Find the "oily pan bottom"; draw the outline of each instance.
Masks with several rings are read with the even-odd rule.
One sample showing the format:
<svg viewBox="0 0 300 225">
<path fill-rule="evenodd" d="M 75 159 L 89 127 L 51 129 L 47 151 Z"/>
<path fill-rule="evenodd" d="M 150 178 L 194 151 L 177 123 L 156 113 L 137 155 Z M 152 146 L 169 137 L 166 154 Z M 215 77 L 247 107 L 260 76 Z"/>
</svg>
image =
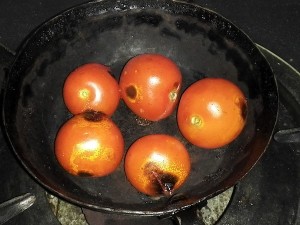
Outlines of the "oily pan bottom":
<svg viewBox="0 0 300 225">
<path fill-rule="evenodd" d="M 233 185 L 247 173 L 263 153 L 269 141 L 276 120 L 277 110 L 277 94 L 275 80 L 268 64 L 254 45 L 244 34 L 228 21 L 212 12 L 193 6 L 178 7 L 176 3 L 168 4 L 164 7 L 155 1 L 142 9 L 138 6 L 126 5 L 116 11 L 115 3 L 104 2 L 91 3 L 76 7 L 55 17 L 36 30 L 24 43 L 10 73 L 4 97 L 4 124 L 8 138 L 16 154 L 26 168 L 41 184 L 54 193 L 76 204 L 98 210 L 154 215 L 175 211 L 186 206 L 200 201 L 207 196 L 224 190 Z M 176 121 L 176 111 L 167 119 L 157 122 L 149 122 L 136 117 L 121 101 L 118 109 L 112 118 L 120 128 L 125 137 L 125 150 L 138 138 L 147 134 L 160 133 L 170 134 L 184 143 L 188 149 L 192 160 L 192 168 L 190 176 L 182 188 L 177 191 L 172 198 L 153 199 L 137 192 L 127 181 L 123 169 L 123 162 L 113 174 L 102 178 L 75 177 L 69 174 L 60 167 L 54 155 L 54 140 L 59 128 L 71 115 L 65 107 L 62 97 L 62 89 L 65 78 L 73 69 L 85 63 L 96 62 L 110 66 L 117 80 L 120 72 L 127 61 L 132 57 L 144 53 L 160 53 L 174 60 L 181 69 L 183 77 L 183 90 L 196 81 L 205 77 L 222 77 L 232 81 L 240 87 L 246 95 L 248 103 L 248 113 L 246 126 L 241 135 L 233 142 L 227 146 L 211 151 L 198 148 L 187 142 L 179 132 Z"/>
</svg>

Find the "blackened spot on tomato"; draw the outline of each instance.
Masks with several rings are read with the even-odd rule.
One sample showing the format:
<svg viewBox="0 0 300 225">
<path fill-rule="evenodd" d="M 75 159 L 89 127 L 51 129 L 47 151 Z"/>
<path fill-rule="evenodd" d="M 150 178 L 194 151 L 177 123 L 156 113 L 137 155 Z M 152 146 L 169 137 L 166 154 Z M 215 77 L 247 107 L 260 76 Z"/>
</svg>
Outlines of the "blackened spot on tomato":
<svg viewBox="0 0 300 225">
<path fill-rule="evenodd" d="M 246 120 L 247 115 L 248 111 L 247 108 L 247 104 L 245 100 L 241 101 L 240 107 L 241 109 L 241 115 L 244 120 Z"/>
<path fill-rule="evenodd" d="M 246 120 L 247 116 L 247 102 L 245 98 L 241 97 L 237 97 L 235 101 L 235 103 L 240 110 L 240 114 L 244 121 Z"/>
<path fill-rule="evenodd" d="M 91 177 L 94 175 L 90 173 L 85 171 L 78 171 L 77 175 L 81 177 Z"/>
<path fill-rule="evenodd" d="M 177 176 L 175 176 L 169 173 L 164 173 L 163 175 L 162 173 L 161 180 L 164 186 L 164 190 L 169 192 L 173 191 L 173 189 L 175 185 L 178 180 Z"/>
<path fill-rule="evenodd" d="M 134 100 L 135 99 L 137 95 L 137 91 L 135 87 L 132 85 L 126 88 L 126 94 L 130 99 Z"/>
<path fill-rule="evenodd" d="M 154 163 L 150 163 L 146 165 L 145 169 L 145 173 L 147 177 L 151 180 L 151 185 L 150 183 L 149 189 L 151 189 L 155 195 L 171 195 L 173 191 L 174 187 L 178 180 L 178 177 L 172 174 L 162 170 Z"/>
<path fill-rule="evenodd" d="M 88 110 L 89 111 L 85 111 L 83 114 L 84 119 L 88 121 L 97 122 L 98 122 L 104 119 L 107 116 L 103 113 L 98 111 Z"/>
<path fill-rule="evenodd" d="M 178 178 L 172 174 L 160 171 L 159 175 L 158 175 L 157 179 L 154 179 L 152 183 L 152 188 L 155 192 L 157 194 L 168 194 L 172 193 L 173 189 L 175 185 L 178 180 Z"/>
<path fill-rule="evenodd" d="M 179 82 L 175 82 L 173 85 L 174 89 L 176 89 L 177 90 L 180 86 Z"/>
</svg>

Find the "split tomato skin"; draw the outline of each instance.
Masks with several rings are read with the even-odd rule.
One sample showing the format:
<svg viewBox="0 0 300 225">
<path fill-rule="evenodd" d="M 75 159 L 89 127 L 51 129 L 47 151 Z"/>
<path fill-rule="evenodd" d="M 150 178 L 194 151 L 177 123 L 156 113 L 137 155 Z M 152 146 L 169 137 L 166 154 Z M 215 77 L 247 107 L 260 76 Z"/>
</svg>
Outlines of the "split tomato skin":
<svg viewBox="0 0 300 225">
<path fill-rule="evenodd" d="M 140 138 L 131 145 L 125 157 L 125 171 L 128 181 L 140 192 L 150 196 L 161 196 L 165 195 L 167 196 L 172 195 L 174 191 L 182 186 L 186 180 L 190 172 L 191 166 L 190 156 L 184 145 L 177 139 L 171 136 L 164 134 L 152 134 Z"/>
<path fill-rule="evenodd" d="M 188 141 L 197 146 L 202 148 L 211 149 L 222 147 L 232 142 L 241 132 L 245 126 L 247 114 L 247 103 L 246 98 L 240 88 L 230 81 L 222 78 L 205 78 L 194 83 L 184 91 L 180 100 L 177 113 L 177 121 L 179 129 L 183 135 Z"/>
<path fill-rule="evenodd" d="M 182 83 L 182 76 L 180 70 L 172 60 L 160 54 L 142 54 L 134 57 L 127 62 L 121 73 L 119 84 L 121 91 L 121 96 L 125 103 L 135 114 L 144 119 L 152 121 L 157 121 L 168 117 L 174 110 L 178 102 L 178 96 Z"/>
<path fill-rule="evenodd" d="M 99 112 L 89 111 L 74 116 L 63 124 L 57 134 L 55 142 L 55 154 L 58 161 L 65 170 L 74 175 L 81 176 L 100 177 L 108 175 L 116 170 L 122 160 L 124 152 L 124 142 L 122 134 L 116 124 L 108 117 L 102 113 Z"/>
<path fill-rule="evenodd" d="M 81 113 L 88 110 L 98 111 L 104 113 L 109 116 L 113 114 L 117 108 L 120 100 L 120 92 L 117 80 L 111 75 L 110 68 L 104 65 L 97 63 L 89 63 L 80 66 L 70 73 L 66 79 L 63 88 L 63 98 L 66 106 L 70 112 L 74 115 Z"/>
</svg>

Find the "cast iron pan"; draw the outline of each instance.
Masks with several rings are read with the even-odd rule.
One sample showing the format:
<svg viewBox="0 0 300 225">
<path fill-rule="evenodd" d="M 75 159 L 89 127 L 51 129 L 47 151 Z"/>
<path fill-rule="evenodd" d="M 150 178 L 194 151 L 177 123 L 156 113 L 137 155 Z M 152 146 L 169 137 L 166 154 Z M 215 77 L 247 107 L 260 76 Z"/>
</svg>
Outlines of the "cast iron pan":
<svg viewBox="0 0 300 225">
<path fill-rule="evenodd" d="M 129 0 L 119 1 L 104 0 L 91 2 L 75 7 L 56 16 L 42 25 L 31 34 L 20 47 L 3 86 L 3 125 L 8 140 L 13 150 L 28 172 L 49 191 L 75 204 L 95 210 L 142 215 L 157 215 L 172 214 L 204 200 L 234 185 L 249 171 L 264 152 L 270 140 L 277 117 L 278 101 L 276 82 L 268 63 L 257 48 L 247 36 L 235 26 L 220 15 L 195 5 L 173 1 L 158 1 L 154 0 L 140 1 Z M 139 137 L 152 133 L 165 133 L 175 136 L 185 144 L 189 150 L 192 160 L 192 171 L 185 185 L 170 198 L 155 200 L 137 192 L 127 181 L 123 169 L 123 164 L 112 174 L 103 178 L 76 177 L 69 174 L 60 167 L 54 155 L 54 140 L 59 127 L 71 116 L 64 104 L 62 97 L 62 86 L 67 75 L 79 65 L 90 62 L 98 62 L 110 66 L 117 79 L 124 64 L 132 57 L 143 53 L 160 53 L 174 60 L 181 69 L 185 88 L 192 83 L 205 77 L 222 77 L 230 80 L 239 86 L 247 96 L 248 106 L 247 124 L 241 135 L 233 142 L 225 147 L 210 151 L 197 148 L 186 141 L 178 131 L 175 112 L 167 119 L 144 126 L 138 124 L 139 119 L 130 112 L 122 102 L 112 118 L 120 127 L 126 141 L 126 149 Z"/>
</svg>

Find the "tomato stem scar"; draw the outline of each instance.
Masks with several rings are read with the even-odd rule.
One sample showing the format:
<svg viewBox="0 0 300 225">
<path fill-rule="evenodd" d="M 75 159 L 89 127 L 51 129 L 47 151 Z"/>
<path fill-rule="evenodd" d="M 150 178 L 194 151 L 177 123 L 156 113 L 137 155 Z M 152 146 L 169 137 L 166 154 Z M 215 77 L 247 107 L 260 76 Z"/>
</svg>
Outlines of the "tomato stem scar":
<svg viewBox="0 0 300 225">
<path fill-rule="evenodd" d="M 177 98 L 177 94 L 178 96 L 177 91 L 178 90 L 174 90 L 170 92 L 169 95 L 169 99 L 173 102 L 175 102 Z"/>
<path fill-rule="evenodd" d="M 196 115 L 194 116 L 192 116 L 190 120 L 191 124 L 195 126 L 200 127 L 203 125 L 203 122 L 200 116 Z"/>
<path fill-rule="evenodd" d="M 169 94 L 169 99 L 173 102 L 175 102 L 177 98 L 179 89 L 180 89 L 180 84 L 179 82 L 175 82 L 173 86 L 174 88 Z"/>
<path fill-rule="evenodd" d="M 89 90 L 85 89 L 81 89 L 79 92 L 79 97 L 82 99 L 86 99 L 89 95 Z"/>
</svg>

